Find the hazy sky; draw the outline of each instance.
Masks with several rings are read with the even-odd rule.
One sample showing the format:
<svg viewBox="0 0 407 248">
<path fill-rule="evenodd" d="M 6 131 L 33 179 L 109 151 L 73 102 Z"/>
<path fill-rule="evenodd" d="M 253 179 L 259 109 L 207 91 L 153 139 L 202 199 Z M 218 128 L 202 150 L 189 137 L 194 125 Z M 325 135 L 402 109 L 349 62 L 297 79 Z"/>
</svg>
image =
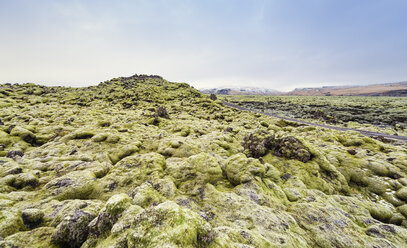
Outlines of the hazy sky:
<svg viewBox="0 0 407 248">
<path fill-rule="evenodd" d="M 0 83 L 13 83 L 32 82 L 50 85 L 86 86 L 116 77 L 137 74 L 158 74 L 171 81 L 187 82 L 197 87 L 211 87 L 225 85 L 246 85 L 288 90 L 298 87 L 345 84 L 362 84 L 391 82 L 407 80 L 407 1 L 403 0 L 199 0 L 164 0 L 110 1 L 96 0 L 92 1 L 34 0 L 0 0 Z"/>
</svg>

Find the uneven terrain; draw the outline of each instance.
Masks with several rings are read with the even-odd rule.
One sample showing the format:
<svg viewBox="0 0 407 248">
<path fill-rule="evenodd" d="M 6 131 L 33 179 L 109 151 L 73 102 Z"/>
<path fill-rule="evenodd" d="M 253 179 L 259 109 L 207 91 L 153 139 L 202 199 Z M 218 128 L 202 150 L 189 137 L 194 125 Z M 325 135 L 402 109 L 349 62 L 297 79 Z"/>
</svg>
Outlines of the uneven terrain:
<svg viewBox="0 0 407 248">
<path fill-rule="evenodd" d="M 185 83 L 171 83 L 157 76 L 136 75 L 131 77 L 113 79 L 92 87 L 80 88 L 48 87 L 31 84 L 16 85 L 6 84 L 0 85 L 0 247 L 242 247 L 407 247 L 407 147 L 379 141 L 352 131 L 343 132 L 302 125 L 259 114 L 244 112 L 226 106 L 218 99 L 204 95 Z"/>
<path fill-rule="evenodd" d="M 315 123 L 326 124 L 347 128 L 360 129 L 367 131 L 383 132 L 389 135 L 402 135 L 407 136 L 407 98 L 403 97 L 368 97 L 364 96 L 360 97 L 356 96 L 267 96 L 223 96 L 222 99 L 229 102 L 249 109 L 283 117 L 288 117 Z"/>
</svg>

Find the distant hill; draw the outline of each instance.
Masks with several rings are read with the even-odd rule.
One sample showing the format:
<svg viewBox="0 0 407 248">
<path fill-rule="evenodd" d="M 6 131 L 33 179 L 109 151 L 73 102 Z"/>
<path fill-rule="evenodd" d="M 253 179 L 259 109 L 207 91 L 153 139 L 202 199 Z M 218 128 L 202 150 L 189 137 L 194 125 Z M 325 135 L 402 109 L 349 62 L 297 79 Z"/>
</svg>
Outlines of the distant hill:
<svg viewBox="0 0 407 248">
<path fill-rule="evenodd" d="M 219 88 L 203 89 L 199 90 L 203 93 L 208 94 L 231 95 L 281 95 L 285 93 L 271 89 L 256 87 L 217 87 Z"/>
<path fill-rule="evenodd" d="M 256 87 L 241 87 L 233 86 L 229 87 L 225 86 L 221 87 L 205 89 L 200 89 L 201 92 L 207 94 L 230 95 L 278 95 L 301 96 L 407 96 L 407 81 L 403 82 L 389 83 L 368 85 L 342 86 L 325 86 L 317 88 L 297 88 L 289 92 L 283 92 L 271 89 Z"/>
<path fill-rule="evenodd" d="M 318 88 L 298 88 L 289 92 L 285 95 L 302 96 L 330 96 L 328 95 L 337 96 L 374 96 L 407 96 L 407 82 L 398 82 L 396 83 L 392 83 L 380 84 L 361 86 L 326 86 Z"/>
</svg>

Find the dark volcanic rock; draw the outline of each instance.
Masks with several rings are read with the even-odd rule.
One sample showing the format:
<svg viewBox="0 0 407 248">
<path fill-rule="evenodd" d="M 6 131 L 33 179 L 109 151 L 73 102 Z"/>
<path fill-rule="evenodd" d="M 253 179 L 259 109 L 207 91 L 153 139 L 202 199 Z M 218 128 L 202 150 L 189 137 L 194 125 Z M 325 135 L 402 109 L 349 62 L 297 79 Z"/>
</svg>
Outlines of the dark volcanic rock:
<svg viewBox="0 0 407 248">
<path fill-rule="evenodd" d="M 154 115 L 155 117 L 159 117 L 169 119 L 169 113 L 168 115 L 167 111 L 165 107 L 160 107 L 162 106 L 158 107 Z"/>
<path fill-rule="evenodd" d="M 20 157 L 24 156 L 24 153 L 22 151 L 18 150 L 11 150 L 7 152 L 6 157 L 14 159 L 18 157 L 19 155 Z"/>
<path fill-rule="evenodd" d="M 303 162 L 308 162 L 311 158 L 311 154 L 309 151 L 297 138 L 290 136 L 276 138 L 274 135 L 270 135 L 265 132 L 257 132 L 245 137 L 243 142 L 243 146 L 250 157 L 258 158 L 264 156 L 270 151 L 274 155 L 291 159 L 296 159 Z"/>
<path fill-rule="evenodd" d="M 88 225 L 96 216 L 90 213 L 78 210 L 74 212 L 74 214 L 67 217 L 57 226 L 57 230 L 52 237 L 53 242 L 54 242 L 62 247 L 67 247 L 76 248 L 81 246 L 85 241 L 89 233 L 89 229 Z"/>
</svg>

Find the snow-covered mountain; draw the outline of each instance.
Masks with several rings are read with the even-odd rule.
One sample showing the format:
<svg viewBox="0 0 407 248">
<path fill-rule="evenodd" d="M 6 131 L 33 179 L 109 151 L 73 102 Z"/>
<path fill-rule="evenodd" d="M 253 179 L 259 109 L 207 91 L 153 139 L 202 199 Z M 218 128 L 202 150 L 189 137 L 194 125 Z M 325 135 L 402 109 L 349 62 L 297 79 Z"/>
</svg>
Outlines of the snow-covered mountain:
<svg viewBox="0 0 407 248">
<path fill-rule="evenodd" d="M 233 86 L 227 87 L 229 86 L 223 86 L 223 87 L 200 89 L 201 92 L 207 94 L 231 95 L 278 95 L 283 94 L 283 93 L 276 90 L 258 87 L 245 87 Z"/>
</svg>

